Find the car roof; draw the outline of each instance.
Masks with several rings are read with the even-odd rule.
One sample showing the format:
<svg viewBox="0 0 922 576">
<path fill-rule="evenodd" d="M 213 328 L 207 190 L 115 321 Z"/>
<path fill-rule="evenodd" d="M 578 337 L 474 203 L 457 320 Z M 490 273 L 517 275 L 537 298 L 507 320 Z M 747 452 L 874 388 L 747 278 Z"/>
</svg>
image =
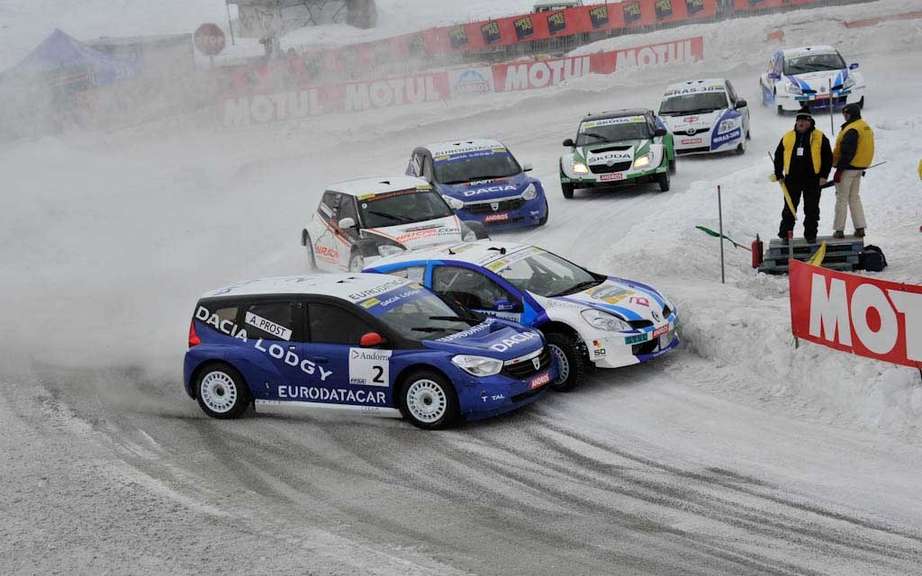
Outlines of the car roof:
<svg viewBox="0 0 922 576">
<path fill-rule="evenodd" d="M 463 262 L 483 266 L 501 258 L 525 249 L 531 249 L 531 245 L 508 242 L 498 242 L 487 238 L 473 242 L 464 242 L 419 250 L 410 251 L 397 255 L 377 260 L 372 267 L 377 268 L 383 266 L 409 262 L 435 260 Z"/>
<path fill-rule="evenodd" d="M 483 150 L 490 150 L 496 148 L 501 148 L 506 149 L 506 146 L 497 140 L 482 138 L 476 138 L 474 139 L 468 139 L 436 143 L 429 144 L 423 147 L 434 156 L 443 156 Z"/>
<path fill-rule="evenodd" d="M 588 113 L 582 120 L 594 120 L 625 117 L 634 116 L 644 116 L 648 114 L 653 114 L 652 110 L 643 108 L 634 108 L 630 109 L 623 109 L 608 111 L 597 113 Z"/>
<path fill-rule="evenodd" d="M 415 188 L 423 188 L 428 189 L 432 186 L 423 179 L 410 176 L 394 176 L 392 177 L 370 178 L 363 178 L 344 181 L 327 186 L 326 190 L 353 196 L 366 196 L 383 194 Z"/>
<path fill-rule="evenodd" d="M 827 45 L 818 45 L 816 46 L 811 46 L 783 49 L 782 53 L 785 58 L 804 56 L 810 54 L 834 54 L 839 52 L 834 47 Z"/>
<path fill-rule="evenodd" d="M 724 78 L 708 78 L 704 79 L 697 79 L 671 84 L 666 88 L 665 95 L 668 96 L 677 93 L 686 93 L 699 91 L 703 91 L 711 87 L 720 87 L 720 89 L 725 89 L 726 81 Z"/>
<path fill-rule="evenodd" d="M 265 278 L 241 282 L 203 294 L 200 298 L 263 296 L 269 296 L 278 294 L 293 295 L 316 295 L 337 297 L 355 303 L 374 295 L 383 293 L 413 283 L 409 280 L 377 274 L 349 273 L 337 273 Z"/>
</svg>

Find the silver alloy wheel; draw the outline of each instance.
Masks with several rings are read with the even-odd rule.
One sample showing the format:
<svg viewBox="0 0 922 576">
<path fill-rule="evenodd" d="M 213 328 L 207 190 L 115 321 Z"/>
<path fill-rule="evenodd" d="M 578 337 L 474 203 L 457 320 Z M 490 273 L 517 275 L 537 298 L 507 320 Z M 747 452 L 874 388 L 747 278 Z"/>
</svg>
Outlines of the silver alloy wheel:
<svg viewBox="0 0 922 576">
<path fill-rule="evenodd" d="M 235 406 L 238 396 L 238 392 L 236 384 L 231 376 L 222 371 L 211 371 L 202 378 L 199 391 L 202 401 L 212 412 L 219 414 L 224 414 L 230 411 Z"/>
<path fill-rule="evenodd" d="M 569 362 L 565 353 L 561 348 L 553 344 L 549 344 L 548 347 L 558 362 L 558 376 L 557 383 L 564 382 L 569 378 L 570 370 Z"/>
<path fill-rule="evenodd" d="M 349 269 L 350 272 L 361 272 L 364 267 L 364 257 L 360 254 L 354 254 L 350 260 Z"/>
<path fill-rule="evenodd" d="M 417 420 L 424 423 L 430 424 L 439 420 L 448 412 L 448 398 L 445 391 L 439 384 L 430 379 L 419 379 L 410 384 L 406 393 L 406 407 L 410 414 Z"/>
</svg>

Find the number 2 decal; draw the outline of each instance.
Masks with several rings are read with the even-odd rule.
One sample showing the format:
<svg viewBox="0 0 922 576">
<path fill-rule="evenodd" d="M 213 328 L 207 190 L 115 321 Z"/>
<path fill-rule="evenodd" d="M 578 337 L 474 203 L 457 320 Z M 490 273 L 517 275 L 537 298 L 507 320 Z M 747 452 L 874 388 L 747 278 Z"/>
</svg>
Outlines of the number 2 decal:
<svg viewBox="0 0 922 576">
<path fill-rule="evenodd" d="M 372 369 L 375 373 L 374 377 L 372 378 L 372 382 L 379 384 L 387 384 L 383 379 L 384 369 L 381 365 L 373 365 Z"/>
<path fill-rule="evenodd" d="M 350 385 L 385 387 L 389 386 L 389 365 L 392 352 L 388 350 L 381 350 L 357 348 L 351 348 L 349 352 L 349 381 Z"/>
</svg>

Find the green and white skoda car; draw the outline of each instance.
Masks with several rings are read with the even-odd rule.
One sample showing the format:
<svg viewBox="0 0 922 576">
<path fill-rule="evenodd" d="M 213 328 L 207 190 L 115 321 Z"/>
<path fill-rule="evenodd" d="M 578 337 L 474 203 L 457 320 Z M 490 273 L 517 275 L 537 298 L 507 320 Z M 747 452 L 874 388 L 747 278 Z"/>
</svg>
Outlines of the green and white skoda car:
<svg viewBox="0 0 922 576">
<path fill-rule="evenodd" d="M 668 191 L 670 186 L 670 174 L 675 172 L 675 151 L 673 137 L 661 119 L 648 109 L 626 109 L 588 115 L 580 122 L 576 140 L 567 139 L 562 144 L 572 150 L 560 158 L 561 187 L 565 198 L 572 198 L 575 189 L 600 187 L 618 184 L 638 184 L 657 181 L 661 191 Z"/>
</svg>

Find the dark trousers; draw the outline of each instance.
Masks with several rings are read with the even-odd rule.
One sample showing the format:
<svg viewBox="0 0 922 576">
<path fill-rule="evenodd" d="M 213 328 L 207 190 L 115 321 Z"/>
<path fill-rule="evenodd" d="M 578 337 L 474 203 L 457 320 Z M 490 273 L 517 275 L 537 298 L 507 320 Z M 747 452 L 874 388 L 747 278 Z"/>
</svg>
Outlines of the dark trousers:
<svg viewBox="0 0 922 576">
<path fill-rule="evenodd" d="M 816 237 L 820 215 L 820 198 L 821 194 L 818 181 L 792 181 L 784 180 L 796 212 L 802 196 L 804 200 L 804 237 L 812 239 Z M 779 232 L 779 238 L 787 239 L 787 233 L 795 228 L 796 215 L 791 213 L 785 201 Z"/>
</svg>

